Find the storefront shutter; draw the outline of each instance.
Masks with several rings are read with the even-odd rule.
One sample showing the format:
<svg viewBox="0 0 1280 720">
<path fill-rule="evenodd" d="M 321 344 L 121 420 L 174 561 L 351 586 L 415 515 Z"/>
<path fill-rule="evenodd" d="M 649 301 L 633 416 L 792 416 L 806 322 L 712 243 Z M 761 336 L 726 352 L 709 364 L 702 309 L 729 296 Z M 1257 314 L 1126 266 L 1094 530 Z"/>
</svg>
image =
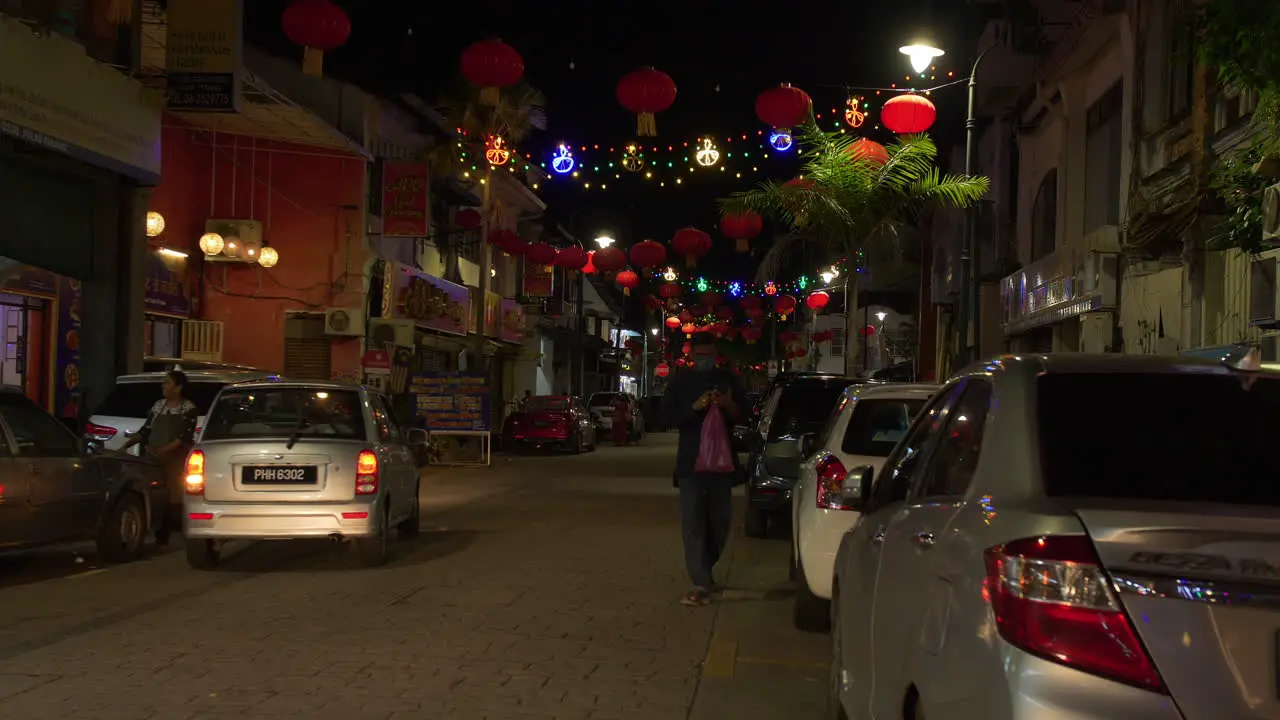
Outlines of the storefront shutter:
<svg viewBox="0 0 1280 720">
<path fill-rule="evenodd" d="M 306 380 L 331 380 L 331 341 L 326 338 L 286 338 L 285 345 L 284 375 L 289 379 Z"/>
</svg>

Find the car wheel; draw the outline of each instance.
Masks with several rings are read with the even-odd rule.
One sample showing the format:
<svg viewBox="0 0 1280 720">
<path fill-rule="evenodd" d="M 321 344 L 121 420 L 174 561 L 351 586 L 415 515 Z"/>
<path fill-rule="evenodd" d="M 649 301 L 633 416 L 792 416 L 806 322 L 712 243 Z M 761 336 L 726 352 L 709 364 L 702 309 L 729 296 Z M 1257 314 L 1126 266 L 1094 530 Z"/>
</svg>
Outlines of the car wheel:
<svg viewBox="0 0 1280 720">
<path fill-rule="evenodd" d="M 384 508 L 382 515 L 382 520 L 379 524 L 375 535 L 371 537 L 357 538 L 354 543 L 361 562 L 365 567 L 376 567 L 386 564 L 388 557 L 389 509 Z"/>
<path fill-rule="evenodd" d="M 201 539 L 184 539 L 186 559 L 190 568 L 198 570 L 210 570 L 220 562 L 220 554 L 213 540 Z"/>
<path fill-rule="evenodd" d="M 830 602 L 814 595 L 809 588 L 802 562 L 797 555 L 796 566 L 796 576 L 794 580 L 795 590 L 793 601 L 793 624 L 797 629 L 807 632 L 819 633 L 828 631 L 830 626 Z"/>
<path fill-rule="evenodd" d="M 413 496 L 414 500 L 410 515 L 404 520 L 400 524 L 397 528 L 397 536 L 402 539 L 415 537 L 420 533 L 421 521 L 420 496 L 420 481 L 414 486 Z"/>
<path fill-rule="evenodd" d="M 831 622 L 831 654 L 828 685 L 827 702 L 827 717 L 833 720 L 848 720 L 848 716 L 843 707 L 841 697 L 843 669 L 842 641 L 838 611 L 837 592 L 833 587 Z"/>
<path fill-rule="evenodd" d="M 749 508 L 746 513 L 745 518 L 744 528 L 746 536 L 752 538 L 764 538 L 768 535 L 769 519 L 769 515 L 767 511 L 753 508 Z"/>
<path fill-rule="evenodd" d="M 108 562 L 117 563 L 135 560 L 142 552 L 147 526 L 145 509 L 143 499 L 135 493 L 128 492 L 121 495 L 113 505 L 104 520 L 97 541 L 97 548 L 102 558 Z"/>
</svg>

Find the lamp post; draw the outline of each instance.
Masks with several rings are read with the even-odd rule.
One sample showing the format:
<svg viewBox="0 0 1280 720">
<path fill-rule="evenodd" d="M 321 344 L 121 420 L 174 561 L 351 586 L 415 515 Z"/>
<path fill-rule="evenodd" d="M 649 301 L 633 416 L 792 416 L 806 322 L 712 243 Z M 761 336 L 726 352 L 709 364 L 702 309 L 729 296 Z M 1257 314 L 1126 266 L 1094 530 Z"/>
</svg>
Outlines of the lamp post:
<svg viewBox="0 0 1280 720">
<path fill-rule="evenodd" d="M 975 269 L 978 265 L 978 249 L 975 241 L 977 232 L 977 204 L 965 209 L 965 223 L 961 238 L 958 298 L 956 311 L 958 338 L 956 354 L 951 369 L 956 372 L 969 362 L 969 332 L 971 311 L 975 347 L 980 347 L 980 315 L 977 299 L 978 284 L 975 277 Z M 972 177 L 976 158 L 976 101 L 977 75 L 981 62 L 994 45 L 982 50 L 972 65 L 967 84 L 967 105 L 964 174 Z M 932 60 L 946 53 L 929 42 L 916 42 L 900 48 L 900 52 L 909 58 L 912 68 L 922 74 Z"/>
</svg>

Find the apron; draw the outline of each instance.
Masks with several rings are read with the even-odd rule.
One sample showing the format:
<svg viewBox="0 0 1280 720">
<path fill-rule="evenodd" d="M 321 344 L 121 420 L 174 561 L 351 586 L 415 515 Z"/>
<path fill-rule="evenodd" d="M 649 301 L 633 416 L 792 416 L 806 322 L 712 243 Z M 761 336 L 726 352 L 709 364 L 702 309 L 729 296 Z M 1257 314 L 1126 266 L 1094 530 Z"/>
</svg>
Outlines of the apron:
<svg viewBox="0 0 1280 720">
<path fill-rule="evenodd" d="M 156 450 L 182 437 L 187 420 L 182 414 L 162 413 L 152 419 L 147 446 L 150 450 Z M 169 504 L 182 504 L 182 476 L 185 459 L 182 453 L 175 453 L 169 457 L 160 460 L 164 472 Z"/>
</svg>

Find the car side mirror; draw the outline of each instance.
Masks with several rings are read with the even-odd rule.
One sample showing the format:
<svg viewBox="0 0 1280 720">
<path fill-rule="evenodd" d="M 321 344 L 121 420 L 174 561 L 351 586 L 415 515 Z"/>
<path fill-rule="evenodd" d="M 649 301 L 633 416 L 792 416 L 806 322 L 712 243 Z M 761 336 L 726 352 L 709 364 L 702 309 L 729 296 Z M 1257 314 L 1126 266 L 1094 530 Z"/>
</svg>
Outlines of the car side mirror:
<svg viewBox="0 0 1280 720">
<path fill-rule="evenodd" d="M 409 430 L 407 435 L 408 441 L 410 445 L 424 445 L 428 443 L 428 433 L 424 430 L 416 428 Z"/>
<path fill-rule="evenodd" d="M 838 500 L 846 509 L 862 513 L 868 507 L 871 494 L 874 473 L 874 469 L 871 465 L 856 466 L 848 471 L 842 484 Z"/>
<path fill-rule="evenodd" d="M 812 433 L 805 433 L 799 437 L 797 442 L 801 458 L 805 459 L 811 456 L 816 446 L 816 436 Z"/>
</svg>

